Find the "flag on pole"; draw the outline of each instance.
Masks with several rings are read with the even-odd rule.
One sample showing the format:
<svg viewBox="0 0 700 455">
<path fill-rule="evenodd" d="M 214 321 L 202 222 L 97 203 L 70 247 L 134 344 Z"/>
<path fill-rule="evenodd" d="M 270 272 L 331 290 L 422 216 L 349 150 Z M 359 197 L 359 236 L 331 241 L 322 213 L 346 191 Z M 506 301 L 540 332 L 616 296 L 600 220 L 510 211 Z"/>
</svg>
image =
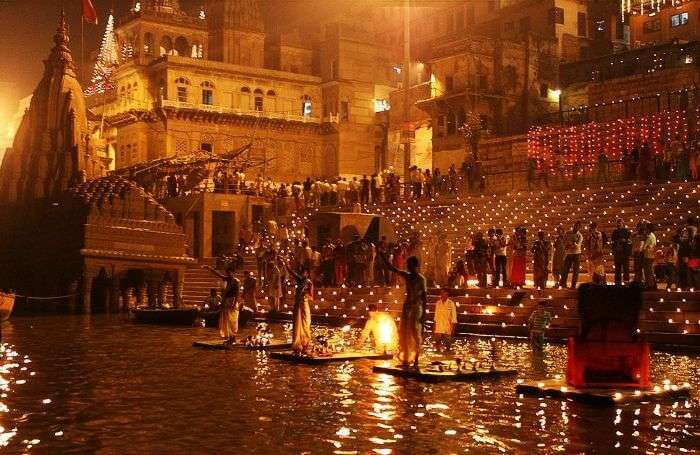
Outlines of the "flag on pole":
<svg viewBox="0 0 700 455">
<path fill-rule="evenodd" d="M 97 14 L 96 10 L 91 0 L 82 0 L 83 8 L 83 12 L 82 17 L 84 22 L 94 24 L 98 24 Z"/>
</svg>

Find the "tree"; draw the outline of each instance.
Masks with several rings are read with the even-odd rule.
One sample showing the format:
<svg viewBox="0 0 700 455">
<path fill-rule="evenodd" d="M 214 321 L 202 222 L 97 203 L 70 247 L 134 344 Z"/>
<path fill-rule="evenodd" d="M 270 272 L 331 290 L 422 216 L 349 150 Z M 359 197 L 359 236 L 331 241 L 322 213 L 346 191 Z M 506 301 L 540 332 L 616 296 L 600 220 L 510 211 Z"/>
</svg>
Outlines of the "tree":
<svg viewBox="0 0 700 455">
<path fill-rule="evenodd" d="M 459 131 L 462 135 L 465 141 L 465 148 L 467 145 L 471 149 L 472 157 L 475 162 L 478 161 L 478 146 L 482 133 L 482 124 L 479 115 L 473 112 L 469 112 L 464 123 L 459 127 Z"/>
</svg>

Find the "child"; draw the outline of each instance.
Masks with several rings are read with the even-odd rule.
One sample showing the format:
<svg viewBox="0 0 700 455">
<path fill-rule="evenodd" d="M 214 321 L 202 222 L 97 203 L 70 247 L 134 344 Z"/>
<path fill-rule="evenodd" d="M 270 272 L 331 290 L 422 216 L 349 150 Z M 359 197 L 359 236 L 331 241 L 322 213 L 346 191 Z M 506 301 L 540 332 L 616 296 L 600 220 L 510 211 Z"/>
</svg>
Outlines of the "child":
<svg viewBox="0 0 700 455">
<path fill-rule="evenodd" d="M 547 309 L 547 300 L 540 300 L 537 308 L 533 311 L 528 320 L 529 336 L 530 342 L 533 350 L 542 351 L 544 346 L 545 332 L 551 321 L 551 314 Z"/>
</svg>

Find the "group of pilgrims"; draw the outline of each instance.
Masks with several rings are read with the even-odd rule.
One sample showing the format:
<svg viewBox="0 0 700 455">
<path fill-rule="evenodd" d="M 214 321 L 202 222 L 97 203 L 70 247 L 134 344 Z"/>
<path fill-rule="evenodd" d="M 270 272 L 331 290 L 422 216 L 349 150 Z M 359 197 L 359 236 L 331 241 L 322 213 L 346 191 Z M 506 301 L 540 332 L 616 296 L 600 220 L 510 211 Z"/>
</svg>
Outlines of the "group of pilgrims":
<svg viewBox="0 0 700 455">
<path fill-rule="evenodd" d="M 230 342 L 235 342 L 241 305 L 246 303 L 257 309 L 256 290 L 265 292 L 272 312 L 282 311 L 285 296 L 293 293 L 292 322 L 292 350 L 299 355 L 312 355 L 311 309 L 315 286 L 359 286 L 366 285 L 389 286 L 404 284 L 406 296 L 399 321 L 396 355 L 403 366 L 418 366 L 426 318 L 427 290 L 430 285 L 441 288 L 440 297 L 436 304 L 434 332 L 436 342 L 449 346 L 457 320 L 455 303 L 449 297 L 449 289 L 468 286 L 469 276 L 473 274 L 480 287 L 525 287 L 528 262 L 532 261 L 533 283 L 536 289 L 546 289 L 551 272 L 555 286 L 576 288 L 581 260 L 586 261 L 592 283 L 605 284 L 605 259 L 612 255 L 615 272 L 615 284 L 627 283 L 632 279 L 648 289 L 657 289 L 657 278 L 664 278 L 668 287 L 685 288 L 700 287 L 700 237 L 696 218 L 692 215 L 667 246 L 657 244 L 653 223 L 641 222 L 631 231 L 620 218 L 609 236 L 592 221 L 584 232 L 579 221 L 567 230 L 558 225 L 551 241 L 544 231 L 538 231 L 535 240 L 529 245 L 527 229 L 518 225 L 510 236 L 498 227 L 475 233 L 463 257 L 453 257 L 453 244 L 444 235 L 424 240 L 415 232 L 406 241 L 390 242 L 384 236 L 376 243 L 357 236 L 347 244 L 339 240 L 330 240 L 320 249 L 310 246 L 301 229 L 299 238 L 293 237 L 285 226 L 272 226 L 256 245 L 245 245 L 257 253 L 259 274 L 247 273 L 242 284 L 236 277 L 234 268 L 229 268 L 224 275 L 209 267 L 209 270 L 226 282 L 219 324 L 220 335 Z M 383 321 L 392 318 L 372 305 L 362 339 Z M 542 320 L 544 315 L 540 314 L 535 319 Z"/>
</svg>

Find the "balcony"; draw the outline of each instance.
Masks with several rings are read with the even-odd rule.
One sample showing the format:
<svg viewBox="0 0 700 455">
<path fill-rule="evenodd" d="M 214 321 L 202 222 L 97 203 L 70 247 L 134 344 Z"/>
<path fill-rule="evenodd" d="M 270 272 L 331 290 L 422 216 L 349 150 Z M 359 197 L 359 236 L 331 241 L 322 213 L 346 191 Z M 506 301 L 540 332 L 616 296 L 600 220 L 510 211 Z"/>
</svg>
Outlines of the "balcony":
<svg viewBox="0 0 700 455">
<path fill-rule="evenodd" d="M 293 122 L 316 124 L 326 123 L 326 118 L 328 123 L 337 122 L 337 116 L 324 117 L 324 119 L 317 117 L 265 111 L 253 110 L 247 110 L 217 105 L 213 105 L 192 103 L 169 100 L 161 100 L 160 107 L 164 109 L 173 109 L 185 111 L 193 111 L 208 113 L 260 118 Z"/>
<path fill-rule="evenodd" d="M 560 69 L 560 76 L 561 86 L 565 88 L 571 85 L 580 83 L 599 82 L 632 76 L 650 74 L 666 69 L 688 67 L 697 67 L 700 57 L 700 42 L 696 41 L 684 44 L 670 44 L 638 49 L 571 63 L 561 64 Z"/>
</svg>

